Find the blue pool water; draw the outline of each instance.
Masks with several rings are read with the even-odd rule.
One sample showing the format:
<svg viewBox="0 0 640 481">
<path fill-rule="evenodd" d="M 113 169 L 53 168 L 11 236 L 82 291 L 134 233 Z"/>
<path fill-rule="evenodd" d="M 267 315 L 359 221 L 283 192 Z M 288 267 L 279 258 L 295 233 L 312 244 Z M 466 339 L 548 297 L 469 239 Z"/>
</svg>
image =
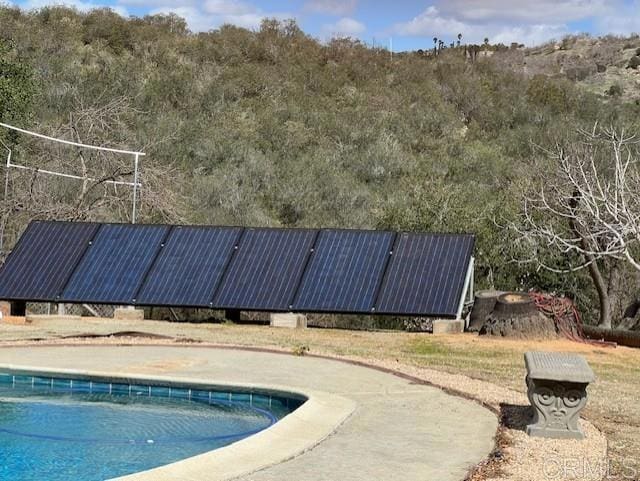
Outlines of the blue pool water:
<svg viewBox="0 0 640 481">
<path fill-rule="evenodd" d="M 11 374 L 0 374 L 0 481 L 100 481 L 157 467 L 230 444 L 265 429 L 300 405 L 302 400 L 259 394 L 188 389 L 51 378 L 42 376 L 15 376 Z"/>
</svg>

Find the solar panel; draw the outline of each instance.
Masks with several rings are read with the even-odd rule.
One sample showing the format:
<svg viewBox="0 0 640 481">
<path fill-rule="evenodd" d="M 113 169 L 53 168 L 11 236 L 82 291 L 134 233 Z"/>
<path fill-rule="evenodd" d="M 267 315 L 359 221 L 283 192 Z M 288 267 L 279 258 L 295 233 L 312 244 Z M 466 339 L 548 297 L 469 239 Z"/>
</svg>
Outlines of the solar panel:
<svg viewBox="0 0 640 481">
<path fill-rule="evenodd" d="M 298 311 L 321 312 L 370 312 L 374 306 L 375 296 L 383 275 L 395 234 L 390 232 L 335 230 L 324 230 L 320 234 L 292 308 Z"/>
<path fill-rule="evenodd" d="M 104 224 L 100 228 L 88 250 L 74 272 L 61 297 L 62 302 L 83 302 L 115 304 L 131 304 L 138 289 L 157 254 L 164 239 L 170 228 L 166 226 L 115 224 Z"/>
<path fill-rule="evenodd" d="M 233 309 L 237 308 L 263 310 L 288 310 L 290 305 L 318 231 L 302 230 L 246 229 L 237 252 L 232 261 L 222 284 L 212 303 L 219 308 Z"/>
<path fill-rule="evenodd" d="M 464 286 L 466 275 L 474 245 L 474 237 L 470 235 L 441 235 L 400 233 L 376 304 L 376 312 L 382 314 L 424 315 L 441 316 L 455 316 Z"/>
<path fill-rule="evenodd" d="M 99 226 L 98 224 L 85 223 L 45 222 L 37 221 L 30 224 L 9 256 L 0 273 L 0 298 L 10 300 L 55 301 Z"/>
<path fill-rule="evenodd" d="M 242 231 L 240 227 L 227 227 L 213 228 L 177 226 L 173 228 L 136 298 L 136 303 L 141 305 L 208 307 L 214 291 L 219 283 L 225 268 L 234 252 L 234 248 Z"/>
<path fill-rule="evenodd" d="M 8 300 L 203 307 L 245 310 L 350 313 L 372 313 L 390 315 L 455 316 L 462 296 L 474 246 L 473 235 L 447 235 L 346 230 L 267 229 L 260 228 L 169 226 L 55 222 L 33 222 L 27 229 L 0 271 L 0 299 Z"/>
</svg>

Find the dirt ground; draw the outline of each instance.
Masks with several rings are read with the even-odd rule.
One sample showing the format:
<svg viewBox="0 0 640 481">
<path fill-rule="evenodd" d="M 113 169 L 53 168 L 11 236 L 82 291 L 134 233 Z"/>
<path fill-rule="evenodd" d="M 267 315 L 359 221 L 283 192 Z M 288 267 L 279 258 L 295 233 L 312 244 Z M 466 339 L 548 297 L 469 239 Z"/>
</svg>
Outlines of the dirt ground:
<svg viewBox="0 0 640 481">
<path fill-rule="evenodd" d="M 584 416 L 607 436 L 608 444 L 608 480 L 640 479 L 640 409 L 638 405 L 638 390 L 640 386 L 640 350 L 622 347 L 615 348 L 560 340 L 528 341 L 490 339 L 472 334 L 434 336 L 427 334 L 396 332 L 372 332 L 320 329 L 290 330 L 251 325 L 173 323 L 154 321 L 117 321 L 110 319 L 64 319 L 54 318 L 37 318 L 29 325 L 0 324 L 0 344 L 17 344 L 39 342 L 115 342 L 206 343 L 271 348 L 293 352 L 348 357 L 402 370 L 421 369 L 436 377 L 443 374 L 460 375 L 514 391 L 521 396 L 525 394 L 523 353 L 530 350 L 572 352 L 584 355 L 596 373 L 597 381 L 589 387 L 589 400 Z M 511 440 L 522 443 L 524 439 Z"/>
</svg>

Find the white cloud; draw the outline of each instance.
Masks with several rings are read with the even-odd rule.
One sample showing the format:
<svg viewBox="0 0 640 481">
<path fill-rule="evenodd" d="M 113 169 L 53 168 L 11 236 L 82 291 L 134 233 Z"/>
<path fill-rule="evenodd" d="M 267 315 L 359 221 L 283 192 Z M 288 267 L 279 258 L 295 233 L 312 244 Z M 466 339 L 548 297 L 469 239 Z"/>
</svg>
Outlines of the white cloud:
<svg viewBox="0 0 640 481">
<path fill-rule="evenodd" d="M 463 16 L 477 15 L 481 14 L 468 11 L 462 16 L 458 16 L 444 12 L 435 6 L 430 6 L 424 12 L 407 22 L 397 24 L 392 27 L 392 33 L 403 36 L 423 36 L 428 38 L 437 37 L 454 41 L 458 33 L 462 33 L 464 41 L 468 43 L 482 43 L 485 37 L 489 38 L 492 43 L 501 43 L 508 44 L 516 42 L 532 45 L 538 44 L 554 38 L 560 38 L 570 32 L 568 26 L 562 20 L 550 23 L 503 21 L 489 19 L 482 21 L 471 21 Z M 497 0 L 489 3 L 501 3 Z M 453 0 L 459 3 L 463 0 Z"/>
<path fill-rule="evenodd" d="M 451 36 L 456 35 L 468 27 L 468 25 L 451 17 L 445 17 L 441 15 L 439 10 L 435 6 L 430 6 L 423 12 L 408 22 L 397 24 L 393 27 L 394 32 L 401 35 L 416 36 L 439 36 L 445 32 Z"/>
<path fill-rule="evenodd" d="M 337 16 L 344 16 L 352 14 L 355 10 L 357 6 L 358 0 L 311 0 L 306 3 L 303 9 L 310 12 Z"/>
<path fill-rule="evenodd" d="M 118 0 L 116 5 L 101 3 L 94 3 L 90 0 L 26 0 L 12 2 L 25 9 L 37 9 L 45 6 L 58 5 L 70 6 L 82 11 L 88 11 L 96 8 L 109 7 L 123 16 L 128 16 L 127 7 L 148 7 L 150 14 L 166 14 L 173 13 L 185 19 L 191 31 L 207 31 L 219 27 L 224 24 L 230 24 L 250 29 L 257 29 L 265 18 L 275 18 L 281 20 L 296 18 L 292 14 L 284 12 L 273 12 L 265 11 L 249 2 L 241 0 L 208 0 L 204 1 L 192 0 Z"/>
<path fill-rule="evenodd" d="M 498 29 L 494 32 L 490 32 L 488 36 L 491 42 L 497 44 L 501 43 L 507 45 L 513 42 L 522 43 L 529 46 L 538 45 L 553 39 L 557 40 L 571 33 L 568 29 L 566 25 L 554 25 L 541 24 L 537 25 L 519 26 Z M 476 33 L 474 43 L 480 43 L 480 37 Z"/>
<path fill-rule="evenodd" d="M 150 13 L 155 14 L 164 14 L 173 13 L 184 18 L 192 31 L 206 31 L 217 28 L 224 24 L 230 24 L 249 29 L 257 29 L 265 18 L 275 18 L 283 20 L 295 17 L 291 14 L 278 12 L 266 12 L 249 3 L 237 0 L 209 0 L 202 2 L 187 0 L 176 1 L 164 0 L 151 0 L 157 6 Z M 120 3 L 140 2 L 144 0 L 120 0 Z M 150 2 L 145 0 L 147 4 Z"/>
<path fill-rule="evenodd" d="M 168 0 L 118 0 L 118 4 L 140 7 L 146 7 L 151 8 L 166 5 Z M 172 2 L 171 2 L 173 7 L 177 8 L 195 6 L 199 3 L 195 0 L 177 0 Z"/>
<path fill-rule="evenodd" d="M 103 3 L 94 3 L 81 0 L 29 0 L 18 5 L 25 10 L 38 9 L 48 6 L 62 6 L 71 7 L 84 12 L 94 9 L 107 7 L 112 9 L 117 13 L 125 17 L 129 15 L 125 7 L 119 6 L 107 5 Z"/>
<path fill-rule="evenodd" d="M 322 29 L 325 35 L 332 38 L 339 37 L 356 37 L 366 31 L 366 27 L 363 23 L 351 18 L 345 17 L 340 19 L 335 23 L 323 25 Z"/>
<path fill-rule="evenodd" d="M 207 0 L 203 6 L 203 10 L 208 13 L 213 15 L 234 16 L 239 16 L 253 14 L 256 12 L 256 8 L 240 1 L 228 0 Z"/>
<path fill-rule="evenodd" d="M 439 11 L 444 15 L 455 17 L 463 21 L 474 22 L 505 22 L 523 24 L 545 24 L 564 23 L 582 19 L 588 17 L 601 15 L 611 10 L 616 4 L 620 4 L 621 0 L 536 0 L 535 2 L 519 0 L 439 0 L 434 2 Z"/>
<path fill-rule="evenodd" d="M 620 35 L 628 35 L 634 33 L 640 33 L 640 21 L 638 20 L 640 16 L 640 0 L 636 0 L 625 6 L 598 18 L 596 23 L 599 31 L 603 33 L 610 33 Z"/>
</svg>

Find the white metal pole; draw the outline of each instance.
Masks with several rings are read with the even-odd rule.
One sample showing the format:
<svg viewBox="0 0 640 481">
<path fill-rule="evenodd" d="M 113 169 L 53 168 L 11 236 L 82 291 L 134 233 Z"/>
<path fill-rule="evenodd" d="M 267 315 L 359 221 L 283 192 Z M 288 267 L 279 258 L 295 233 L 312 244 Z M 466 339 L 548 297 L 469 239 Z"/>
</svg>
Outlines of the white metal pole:
<svg viewBox="0 0 640 481">
<path fill-rule="evenodd" d="M 4 123 L 0 122 L 0 127 L 2 127 L 16 131 L 39 138 L 69 145 L 81 147 L 95 150 L 113 152 L 123 154 L 132 154 L 144 157 L 145 153 L 107 147 L 98 146 L 80 143 L 56 138 L 23 129 Z"/>
<path fill-rule="evenodd" d="M 132 223 L 136 224 L 138 196 L 139 178 L 139 161 L 141 156 L 145 156 L 145 152 L 140 152 L 85 144 L 56 138 L 23 129 L 4 123 L 0 122 L 0 127 L 6 128 L 39 138 L 77 147 L 85 148 L 122 154 L 134 155 L 135 159 L 134 174 L 134 180 L 133 184 L 128 182 L 113 180 L 104 180 L 103 182 L 116 185 L 133 185 L 133 190 Z M 6 165 L 7 171 L 5 174 L 5 186 L 4 199 L 6 203 L 8 197 L 9 169 L 12 167 L 17 169 L 28 170 L 40 173 L 74 179 L 95 181 L 95 179 L 57 172 L 50 171 L 34 167 L 12 164 L 11 161 L 11 150 L 0 139 L 0 142 L 9 152 Z M 2 240 L 4 229 L 4 224 L 0 226 L 0 252 L 3 246 Z"/>
<path fill-rule="evenodd" d="M 470 304 L 474 302 L 475 298 L 475 258 L 472 258 L 474 267 L 472 270 L 471 274 L 470 283 L 468 291 L 468 300 Z"/>
<path fill-rule="evenodd" d="M 459 303 L 456 317 L 457 321 L 461 319 L 462 313 L 467 295 L 469 289 L 473 271 L 474 271 L 474 261 L 475 261 L 474 257 L 471 257 L 466 275 L 462 294 Z"/>
<path fill-rule="evenodd" d="M 11 159 L 12 153 L 11 149 L 8 149 L 8 154 L 6 166 L 5 185 L 4 197 L 4 201 L 6 202 L 8 193 L 9 173 L 9 169 L 11 166 Z"/>
<path fill-rule="evenodd" d="M 11 163 L 12 150 L 5 145 L 8 151 L 8 154 L 6 167 L 4 189 L 4 198 L 3 196 L 5 207 L 6 207 L 8 197 L 9 179 L 9 170 Z M 4 252 L 3 251 L 4 245 L 4 240 L 5 220 L 2 218 L 2 222 L 0 234 L 0 253 Z"/>
<path fill-rule="evenodd" d="M 138 177 L 139 153 L 135 153 L 134 170 L 134 178 L 133 195 L 132 218 L 132 224 L 136 223 L 137 192 L 138 186 Z"/>
</svg>

